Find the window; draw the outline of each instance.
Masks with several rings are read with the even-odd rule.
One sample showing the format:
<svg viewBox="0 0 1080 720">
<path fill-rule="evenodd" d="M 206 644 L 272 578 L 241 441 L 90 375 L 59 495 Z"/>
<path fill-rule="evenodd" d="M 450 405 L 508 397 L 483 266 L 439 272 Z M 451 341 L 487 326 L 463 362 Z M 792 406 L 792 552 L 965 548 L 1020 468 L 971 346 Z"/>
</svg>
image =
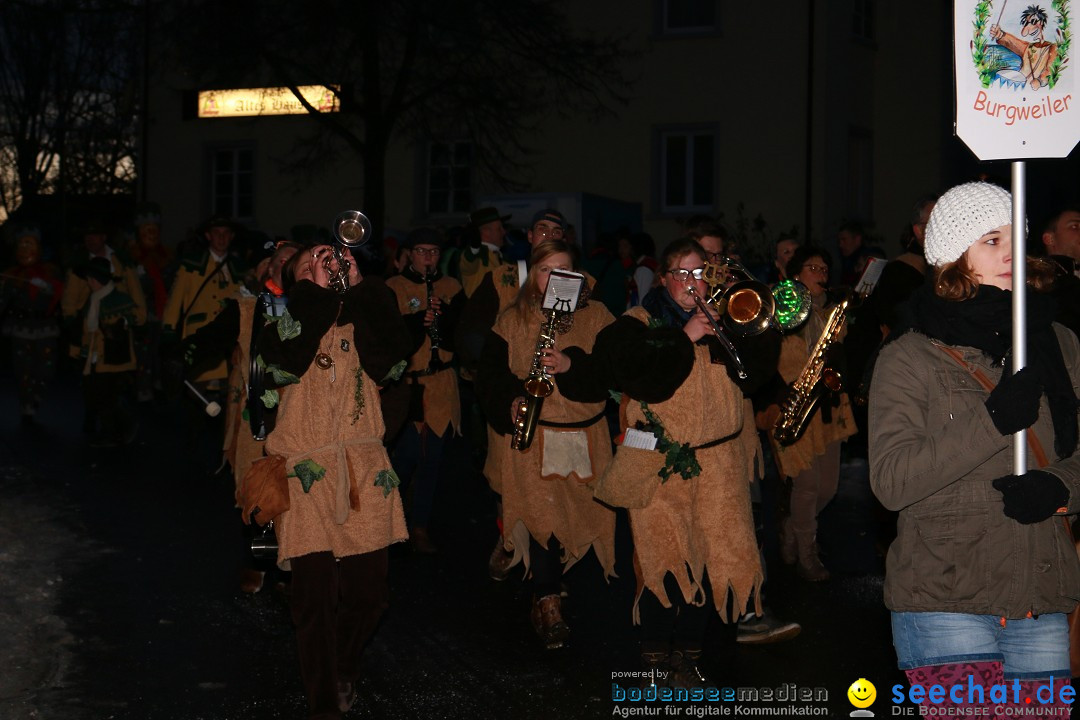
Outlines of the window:
<svg viewBox="0 0 1080 720">
<path fill-rule="evenodd" d="M 253 152 L 251 148 L 221 148 L 210 151 L 210 186 L 212 213 L 236 219 L 250 219 L 254 217 L 254 193 Z"/>
<path fill-rule="evenodd" d="M 662 130 L 659 134 L 659 170 L 660 186 L 659 191 L 660 209 L 661 213 L 678 213 L 692 211 L 710 211 L 715 207 L 716 133 L 712 127 L 688 130 Z"/>
<path fill-rule="evenodd" d="M 716 33 L 719 29 L 719 13 L 717 0 L 659 0 L 657 11 L 658 35 L 676 35 Z"/>
<path fill-rule="evenodd" d="M 874 41 L 874 0 L 852 0 L 853 4 L 852 21 L 852 30 L 854 37 L 863 40 L 870 41 Z"/>
<path fill-rule="evenodd" d="M 429 149 L 427 169 L 427 211 L 429 215 L 458 214 L 469 212 L 472 205 L 471 182 L 472 152 L 470 143 L 464 142 L 448 142 L 446 143 L 432 143 Z"/>
</svg>

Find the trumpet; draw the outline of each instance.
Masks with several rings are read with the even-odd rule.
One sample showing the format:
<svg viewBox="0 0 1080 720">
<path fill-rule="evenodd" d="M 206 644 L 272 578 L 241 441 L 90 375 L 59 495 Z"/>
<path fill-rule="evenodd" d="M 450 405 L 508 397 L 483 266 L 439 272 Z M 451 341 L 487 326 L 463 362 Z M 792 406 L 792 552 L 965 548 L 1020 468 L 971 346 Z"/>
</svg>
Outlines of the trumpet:
<svg viewBox="0 0 1080 720">
<path fill-rule="evenodd" d="M 324 257 L 324 264 L 330 277 L 329 282 L 330 287 L 340 293 L 344 293 L 349 287 L 349 272 L 352 262 L 344 256 L 343 249 L 356 249 L 365 244 L 372 234 L 372 227 L 369 219 L 360 211 L 351 210 L 340 213 L 336 218 L 333 231 L 336 243 L 331 246 L 333 257 L 337 264 L 336 271 L 331 270 L 330 256 Z"/>
</svg>

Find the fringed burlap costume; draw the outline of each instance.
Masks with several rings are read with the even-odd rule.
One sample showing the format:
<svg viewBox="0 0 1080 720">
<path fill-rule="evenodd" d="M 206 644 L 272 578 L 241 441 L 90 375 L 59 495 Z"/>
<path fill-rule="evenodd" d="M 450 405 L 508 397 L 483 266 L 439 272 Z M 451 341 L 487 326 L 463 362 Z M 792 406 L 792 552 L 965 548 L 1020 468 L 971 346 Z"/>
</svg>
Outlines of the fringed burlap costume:
<svg viewBox="0 0 1080 720">
<path fill-rule="evenodd" d="M 647 507 L 629 510 L 638 583 L 634 607 L 634 623 L 640 623 L 638 604 L 645 589 L 653 593 L 666 608 L 672 606 L 664 587 L 664 575 L 672 573 L 687 602 L 702 606 L 706 597 L 702 581 L 707 577 L 719 616 L 728 622 L 726 595 L 730 591 L 737 614 L 753 599 L 760 613 L 758 591 L 764 579 L 754 532 L 749 488 L 759 447 L 742 393 L 728 376 L 725 366 L 714 362 L 708 344 L 692 345 L 693 360 L 689 374 L 666 400 L 648 403 L 648 409 L 661 420 L 666 436 L 694 447 L 727 438 L 718 444 L 694 450 L 702 472 L 689 480 L 675 474 L 658 487 Z M 621 363 L 657 367 L 648 359 L 661 349 L 650 344 L 650 334 L 637 329 L 638 351 L 633 353 L 633 339 L 622 343 Z M 639 401 L 633 400 L 624 405 L 628 426 L 647 421 Z M 648 328 L 651 320 L 646 310 L 637 306 L 624 315 L 623 328 L 629 317 Z M 682 340 L 691 348 L 690 340 L 679 330 Z M 625 384 L 631 398 L 633 382 Z"/>
<path fill-rule="evenodd" d="M 544 401 L 534 441 L 525 453 L 509 448 L 513 428 L 510 415 L 513 398 L 524 396 L 523 381 L 531 372 L 538 335 L 545 317 L 535 308 L 523 319 L 515 306 L 500 315 L 486 344 L 476 387 L 492 427 L 485 473 L 494 489 L 502 494 L 505 549 L 514 553 L 514 564 L 521 562 L 529 569 L 529 535 L 545 547 L 552 534 L 564 548 L 564 569 L 571 566 L 593 548 L 606 576 L 614 576 L 614 512 L 594 499 L 590 486 L 611 460 L 610 436 L 604 416 L 604 387 L 592 402 L 572 402 L 560 392 L 562 378 L 555 374 L 555 392 Z M 600 303 L 590 303 L 574 312 L 572 329 L 556 336 L 555 346 L 561 350 L 572 346 L 590 352 L 598 332 L 614 319 Z M 585 427 L 553 427 L 547 423 L 578 423 L 596 419 Z"/>
</svg>

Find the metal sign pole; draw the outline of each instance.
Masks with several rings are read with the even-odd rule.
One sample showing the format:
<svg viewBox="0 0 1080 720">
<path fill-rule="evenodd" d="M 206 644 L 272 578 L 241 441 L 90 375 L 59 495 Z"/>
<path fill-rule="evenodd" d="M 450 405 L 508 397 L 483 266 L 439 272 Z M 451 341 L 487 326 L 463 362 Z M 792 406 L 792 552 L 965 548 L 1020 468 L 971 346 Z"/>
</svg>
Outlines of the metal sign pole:
<svg viewBox="0 0 1080 720">
<path fill-rule="evenodd" d="M 1012 369 L 1014 373 L 1026 366 L 1026 230 L 1026 161 L 1013 161 L 1012 166 L 1012 305 L 1013 324 L 1012 337 L 1013 356 Z M 1025 430 L 1014 434 L 1013 462 L 1013 474 L 1018 475 L 1025 474 L 1027 467 Z"/>
</svg>

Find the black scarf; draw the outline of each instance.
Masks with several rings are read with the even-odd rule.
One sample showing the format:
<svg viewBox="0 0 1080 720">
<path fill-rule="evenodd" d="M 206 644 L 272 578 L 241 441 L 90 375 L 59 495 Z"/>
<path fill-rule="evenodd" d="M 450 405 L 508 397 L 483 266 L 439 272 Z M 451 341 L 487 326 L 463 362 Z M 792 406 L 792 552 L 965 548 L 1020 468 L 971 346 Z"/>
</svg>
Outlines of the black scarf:
<svg viewBox="0 0 1080 720">
<path fill-rule="evenodd" d="M 405 267 L 401 272 L 402 276 L 415 283 L 422 284 L 426 284 L 428 277 L 433 282 L 438 281 L 443 275 L 437 266 L 430 275 L 431 276 L 427 276 L 414 269 L 411 264 Z"/>
<path fill-rule="evenodd" d="M 980 350 L 996 364 L 1003 365 L 1012 351 L 1012 293 L 992 286 L 980 285 L 974 298 L 958 302 L 945 300 L 934 293 L 931 284 L 926 284 L 914 293 L 910 301 L 901 309 L 903 325 L 951 346 L 969 346 Z M 1047 396 L 1054 427 L 1056 454 L 1062 458 L 1070 457 L 1076 449 L 1078 433 L 1077 409 L 1078 403 L 1052 323 L 1056 314 L 1056 304 L 1052 297 L 1027 289 L 1027 326 L 1028 364 L 1036 374 Z"/>
<path fill-rule="evenodd" d="M 695 310 L 687 311 L 679 306 L 664 287 L 659 286 L 650 290 L 641 303 L 642 307 L 654 318 L 661 322 L 664 326 L 682 329 L 693 315 Z"/>
</svg>

